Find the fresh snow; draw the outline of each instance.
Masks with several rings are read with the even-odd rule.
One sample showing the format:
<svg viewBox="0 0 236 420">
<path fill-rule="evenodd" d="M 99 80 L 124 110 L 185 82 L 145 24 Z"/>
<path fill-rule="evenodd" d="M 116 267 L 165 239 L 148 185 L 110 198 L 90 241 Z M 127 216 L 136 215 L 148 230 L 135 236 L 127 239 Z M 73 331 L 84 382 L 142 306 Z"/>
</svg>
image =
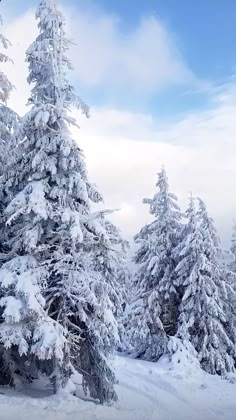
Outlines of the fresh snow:
<svg viewBox="0 0 236 420">
<path fill-rule="evenodd" d="M 179 351 L 175 354 L 170 363 L 166 355 L 157 363 L 135 360 L 117 356 L 114 362 L 116 373 L 119 380 L 117 390 L 119 401 L 110 406 L 102 406 L 86 398 L 81 389 L 81 379 L 79 375 L 73 379 L 77 384 L 77 397 L 56 395 L 50 395 L 50 389 L 46 389 L 39 381 L 32 386 L 25 389 L 24 394 L 19 391 L 12 391 L 5 388 L 0 388 L 0 420 L 85 420 L 204 420 L 236 420 L 236 382 L 232 380 L 223 380 L 218 376 L 209 375 L 200 369 L 196 360 L 189 358 L 187 353 Z"/>
</svg>

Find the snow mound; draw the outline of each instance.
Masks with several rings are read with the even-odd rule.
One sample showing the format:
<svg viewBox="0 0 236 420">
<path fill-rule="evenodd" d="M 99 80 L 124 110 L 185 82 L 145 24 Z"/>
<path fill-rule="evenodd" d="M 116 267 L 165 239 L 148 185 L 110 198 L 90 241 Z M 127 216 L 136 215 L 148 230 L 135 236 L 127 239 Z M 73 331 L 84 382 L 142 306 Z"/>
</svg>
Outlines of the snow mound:
<svg viewBox="0 0 236 420">
<path fill-rule="evenodd" d="M 161 357 L 158 363 L 159 368 L 169 370 L 173 370 L 176 372 L 181 371 L 182 373 L 185 372 L 185 374 L 192 375 L 201 374 L 202 372 L 199 361 L 197 357 L 197 353 L 193 347 L 189 342 L 183 342 L 179 339 L 175 337 L 171 337 L 168 345 L 169 355 L 165 355 Z"/>
<path fill-rule="evenodd" d="M 12 391 L 2 388 L 0 392 L 0 420 L 42 420 L 95 420 L 203 420 L 236 420 L 236 402 L 235 398 L 236 384 L 223 380 L 217 376 L 208 375 L 200 369 L 196 359 L 186 347 L 181 347 L 178 341 L 171 343 L 175 350 L 171 363 L 166 357 L 156 363 L 148 362 L 121 357 L 116 357 L 114 361 L 115 368 L 119 383 L 116 390 L 120 400 L 111 406 L 103 406 L 91 401 L 84 401 L 81 384 L 80 377 L 76 377 L 77 394 L 80 398 L 69 396 L 49 396 L 50 392 L 45 392 L 45 388 L 40 389 L 40 383 L 36 384 L 24 394 L 19 391 Z"/>
</svg>

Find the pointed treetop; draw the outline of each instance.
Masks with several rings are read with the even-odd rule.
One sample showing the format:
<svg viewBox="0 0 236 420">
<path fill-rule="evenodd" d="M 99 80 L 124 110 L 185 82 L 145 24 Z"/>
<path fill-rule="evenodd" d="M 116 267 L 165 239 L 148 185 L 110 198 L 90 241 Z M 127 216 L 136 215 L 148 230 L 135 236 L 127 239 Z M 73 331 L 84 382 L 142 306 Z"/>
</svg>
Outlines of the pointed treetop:
<svg viewBox="0 0 236 420">
<path fill-rule="evenodd" d="M 231 243 L 231 247 L 230 249 L 234 256 L 235 259 L 236 257 L 236 224 L 235 220 L 233 220 L 234 224 L 233 227 L 233 231 Z"/>
<path fill-rule="evenodd" d="M 158 180 L 156 184 L 159 190 L 152 199 L 144 198 L 143 203 L 150 205 L 150 213 L 156 217 L 160 220 L 164 218 L 165 219 L 169 217 L 173 217 L 180 220 L 181 216 L 180 209 L 177 203 L 177 197 L 173 194 L 169 192 L 169 186 L 168 179 L 164 166 L 158 174 Z"/>
<path fill-rule="evenodd" d="M 189 200 L 189 207 L 187 209 L 186 214 L 191 224 L 195 224 L 196 222 L 196 209 L 194 199 L 192 193 L 190 193 Z"/>
<path fill-rule="evenodd" d="M 210 252 L 214 255 L 216 259 L 218 259 L 222 258 L 222 251 L 221 246 L 220 239 L 215 226 L 214 221 L 209 215 L 208 212 L 207 207 L 203 200 L 199 198 L 197 198 L 199 205 L 198 216 L 200 220 L 200 227 L 202 230 L 202 232 L 204 240 L 204 244 L 209 253 Z"/>
<path fill-rule="evenodd" d="M 168 179 L 166 171 L 164 165 L 163 165 L 160 172 L 158 172 L 158 180 L 156 184 L 156 186 L 159 186 L 161 190 L 161 186 L 163 185 L 163 187 L 167 187 L 167 189 L 169 188 L 168 181 Z"/>
<path fill-rule="evenodd" d="M 70 109 L 74 107 L 80 108 L 82 112 L 88 116 L 88 108 L 83 102 L 80 97 L 77 96 L 73 87 L 66 78 L 67 71 L 72 69 L 71 63 L 67 56 L 67 52 L 71 42 L 66 38 L 64 29 L 65 23 L 63 16 L 57 9 L 55 0 L 42 0 L 36 12 L 36 18 L 38 19 L 39 35 L 26 52 L 26 60 L 29 65 L 29 71 L 28 82 L 34 84 L 29 102 L 29 104 L 37 105 L 46 103 L 56 106 L 60 109 Z"/>
<path fill-rule="evenodd" d="M 39 18 L 40 20 L 38 24 L 39 28 L 48 29 L 53 29 L 55 30 L 60 28 L 64 23 L 64 19 L 62 15 L 57 9 L 55 0 L 41 0 L 37 10 L 36 13 L 36 18 Z"/>
</svg>

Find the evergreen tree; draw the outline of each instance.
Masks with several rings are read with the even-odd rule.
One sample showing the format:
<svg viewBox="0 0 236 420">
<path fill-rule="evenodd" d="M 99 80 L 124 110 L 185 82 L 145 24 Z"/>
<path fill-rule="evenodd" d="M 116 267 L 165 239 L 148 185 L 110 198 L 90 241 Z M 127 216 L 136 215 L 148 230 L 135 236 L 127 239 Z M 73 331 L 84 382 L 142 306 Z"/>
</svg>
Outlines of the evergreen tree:
<svg viewBox="0 0 236 420">
<path fill-rule="evenodd" d="M 200 199 L 198 197 L 199 207 L 199 217 L 202 222 L 201 226 L 204 232 L 208 232 L 208 234 L 205 234 L 205 241 L 211 238 L 216 251 L 215 256 L 215 261 L 218 266 L 220 270 L 220 275 L 222 280 L 221 297 L 223 302 L 226 321 L 225 327 L 228 335 L 233 342 L 236 343 L 236 334 L 235 336 L 236 328 L 236 287 L 235 289 L 236 281 L 236 273 L 233 272 L 231 268 L 227 267 L 221 246 L 220 240 L 215 227 L 213 219 L 209 217 L 205 203 Z"/>
<path fill-rule="evenodd" d="M 56 8 L 54 0 L 41 0 L 36 15 L 38 20 L 39 34 L 36 40 L 28 49 L 26 58 L 29 65 L 29 75 L 28 80 L 33 86 L 29 103 L 33 108 L 25 115 L 17 133 L 17 145 L 10 159 L 3 178 L 8 202 L 5 214 L 8 219 L 4 231 L 4 237 L 7 261 L 11 261 L 16 256 L 32 256 L 47 273 L 47 287 L 44 294 L 50 316 L 62 326 L 69 335 L 69 350 L 64 355 L 59 374 L 65 377 L 59 381 L 64 387 L 70 374 L 68 357 L 75 368 L 80 368 L 91 395 L 102 402 L 117 398 L 113 388 L 115 376 L 108 364 L 107 358 L 112 351 L 116 329 L 105 277 L 93 267 L 94 256 L 99 246 L 110 247 L 109 238 L 104 238 L 104 229 L 97 216 L 91 213 L 91 203 L 101 202 L 101 197 L 94 186 L 89 182 L 82 152 L 71 137 L 68 126 L 76 123 L 69 113 L 74 105 L 88 116 L 88 109 L 77 96 L 66 78 L 67 70 L 72 67 L 66 55 L 70 42 L 65 38 L 63 17 Z M 75 345 L 78 351 L 75 358 Z"/>
<path fill-rule="evenodd" d="M 165 332 L 174 336 L 176 328 L 176 301 L 178 297 L 174 282 L 174 270 L 176 262 L 173 254 L 173 250 L 177 245 L 180 232 L 180 224 L 181 214 L 177 203 L 177 199 L 175 195 L 169 192 L 168 181 L 164 167 L 158 175 L 158 179 L 157 186 L 159 190 L 152 199 L 144 199 L 144 203 L 150 204 L 150 212 L 155 218 L 155 220 L 141 229 L 140 233 L 135 236 L 135 241 L 139 247 L 135 256 L 134 261 L 138 266 L 134 281 L 137 294 L 135 299 L 131 307 L 133 312 L 130 316 L 131 328 L 131 342 L 136 350 L 135 351 L 143 357 L 152 360 L 157 359 L 163 351 L 166 344 Z"/>
<path fill-rule="evenodd" d="M 122 347 L 122 342 L 124 335 L 124 326 L 123 321 L 125 308 L 128 301 L 128 290 L 130 278 L 130 273 L 127 264 L 127 253 L 129 246 L 128 242 L 123 239 L 119 230 L 106 216 L 108 214 L 113 212 L 108 211 L 104 212 L 100 212 L 98 217 L 105 231 L 103 236 L 109 238 L 109 244 L 103 241 L 97 248 L 97 251 L 94 255 L 94 269 L 102 274 L 106 280 L 106 285 L 107 291 L 111 304 L 112 312 L 114 313 L 118 330 L 118 335 L 115 345 L 120 351 Z"/>
<path fill-rule="evenodd" d="M 111 382 L 111 377 L 115 383 L 115 378 L 104 357 L 108 357 L 113 348 L 117 347 L 121 336 L 118 319 L 122 312 L 122 305 L 124 298 L 124 285 L 120 284 L 120 273 L 125 270 L 125 252 L 127 244 L 121 237 L 117 228 L 108 220 L 106 216 L 109 212 L 96 212 L 93 216 L 98 225 L 97 229 L 100 233 L 100 239 L 95 245 L 89 261 L 90 265 L 83 270 L 85 274 L 85 285 L 91 284 L 92 288 L 86 295 L 92 298 L 87 300 L 94 309 L 80 319 L 86 319 L 86 327 L 88 340 L 84 339 L 80 353 L 80 363 L 77 368 L 79 371 L 82 367 L 82 374 L 85 370 L 83 383 L 85 391 L 88 387 L 91 397 L 98 398 L 102 403 L 116 398 Z M 94 315 L 97 312 L 98 319 L 102 317 L 103 322 L 97 322 Z M 96 351 L 96 347 L 102 349 L 102 354 Z M 91 363 L 91 359 L 96 361 L 96 366 Z M 90 281 L 94 278 L 93 282 Z"/>
<path fill-rule="evenodd" d="M 35 259 L 30 256 L 20 256 L 12 259 L 3 265 L 0 271 L 0 286 L 5 295 L 0 299 L 1 315 L 2 321 L 0 325 L 0 340 L 5 350 L 4 355 L 6 363 L 6 353 L 11 353 L 8 356 L 8 364 L 5 363 L 5 369 L 4 376 L 8 378 L 9 383 L 14 384 L 16 378 L 17 372 L 21 375 L 21 379 L 30 380 L 35 372 L 35 367 L 32 361 L 32 355 L 36 357 L 39 361 L 51 360 L 53 367 L 58 369 L 62 363 L 67 343 L 63 328 L 55 321 L 50 318 L 44 310 L 45 302 L 42 296 L 40 285 L 45 283 L 47 272 L 41 268 Z M 52 379 L 53 383 L 58 380 L 58 373 L 53 371 Z M 63 385 L 56 383 L 56 387 Z M 63 376 L 60 380 L 64 381 Z"/>
<path fill-rule="evenodd" d="M 107 211 L 98 213 L 99 220 L 104 230 L 103 238 L 109 239 L 109 243 L 106 244 L 106 240 L 98 245 L 97 250 L 94 256 L 94 270 L 102 273 L 106 280 L 108 294 L 112 303 L 113 308 L 113 312 L 117 318 L 122 316 L 126 299 L 126 287 L 129 277 L 129 271 L 127 265 L 127 251 L 129 246 L 128 242 L 123 239 L 119 230 L 106 216 L 108 214 L 113 212 Z"/>
<path fill-rule="evenodd" d="M 134 299 L 128 308 L 124 322 L 126 329 L 126 333 L 124 339 L 124 346 L 132 356 L 132 357 L 150 361 L 157 361 L 161 356 L 167 352 L 168 348 L 168 339 L 163 327 L 163 325 L 160 319 L 160 314 L 161 310 L 159 302 L 160 298 L 159 294 L 154 290 L 144 291 L 146 290 L 139 290 Z"/>
<path fill-rule="evenodd" d="M 176 253 L 180 256 L 180 261 L 176 268 L 177 277 L 176 282 L 176 286 L 182 288 L 183 294 L 180 310 L 178 335 L 183 339 L 189 340 L 197 352 L 203 369 L 212 374 L 218 374 L 225 375 L 227 372 L 234 371 L 235 345 L 229 332 L 227 316 L 227 304 L 228 294 L 233 290 L 225 283 L 225 272 L 222 263 L 220 244 L 214 224 L 212 219 L 208 216 L 206 207 L 202 200 L 199 200 L 199 210 L 196 211 L 193 198 L 191 196 L 189 208 L 187 212 L 188 219 L 188 223 L 185 227 L 183 240 L 176 249 Z"/>
<path fill-rule="evenodd" d="M 6 153 L 10 146 L 10 141 L 12 137 L 13 131 L 18 121 L 18 117 L 16 113 L 7 106 L 7 102 L 10 96 L 13 86 L 3 71 L 0 68 L 0 176 L 3 171 L 4 162 Z M 0 65 L 11 61 L 9 57 L 5 54 L 5 50 L 7 50 L 11 43 L 0 33 Z M 0 17 L 0 24 L 1 22 L 1 15 Z"/>
<path fill-rule="evenodd" d="M 7 102 L 10 96 L 13 86 L 5 74 L 2 69 L 2 65 L 11 61 L 5 53 L 11 43 L 0 33 L 0 66 L 1 64 L 0 73 L 0 177 L 3 174 L 6 162 L 9 156 L 9 152 L 11 151 L 12 143 L 12 138 L 14 130 L 18 121 L 18 117 L 14 111 L 7 106 Z M 13 383 L 13 377 L 11 374 L 11 362 L 8 353 L 2 344 L 0 347 L 0 383 L 3 384 Z M 2 242 L 2 230 L 5 222 L 3 213 L 5 206 L 5 197 L 3 188 L 0 188 L 0 233 L 1 237 L 0 242 L 0 253 L 4 252 L 4 248 Z M 0 287 L 0 300 L 3 294 Z M 0 266 L 3 264 L 0 258 Z M 0 15 L 0 24 L 2 23 Z"/>
<path fill-rule="evenodd" d="M 4 71 L 0 70 L 0 102 L 5 104 L 9 98 L 10 94 L 11 90 L 12 92 L 13 87 L 11 83 L 3 72 Z M 1 50 L 3 47 L 3 50 L 7 50 L 10 45 L 10 42 L 3 36 L 5 35 L 0 34 L 0 38 Z M 5 63 L 11 61 L 9 57 L 5 54 L 5 51 L 0 51 L 0 63 Z M 2 23 L 2 20 L 0 15 L 0 23 Z"/>
<path fill-rule="evenodd" d="M 236 273 L 236 223 L 234 223 L 233 229 L 233 233 L 232 235 L 230 251 L 231 251 L 231 255 L 232 257 L 230 262 L 229 267 L 232 271 Z"/>
<path fill-rule="evenodd" d="M 79 253 L 62 256 L 63 257 L 54 264 L 54 279 L 50 284 L 47 295 L 51 317 L 55 318 L 69 331 L 70 355 L 72 366 L 83 375 L 83 387 L 85 392 L 89 391 L 91 397 L 97 399 L 102 403 L 116 399 L 116 395 L 112 386 L 116 381 L 114 374 L 108 363 L 108 359 L 113 350 L 116 345 L 118 339 L 117 326 L 113 312 L 113 306 L 108 294 L 106 279 L 102 273 L 94 270 L 92 262 L 93 262 L 94 250 L 89 254 L 81 250 Z"/>
</svg>

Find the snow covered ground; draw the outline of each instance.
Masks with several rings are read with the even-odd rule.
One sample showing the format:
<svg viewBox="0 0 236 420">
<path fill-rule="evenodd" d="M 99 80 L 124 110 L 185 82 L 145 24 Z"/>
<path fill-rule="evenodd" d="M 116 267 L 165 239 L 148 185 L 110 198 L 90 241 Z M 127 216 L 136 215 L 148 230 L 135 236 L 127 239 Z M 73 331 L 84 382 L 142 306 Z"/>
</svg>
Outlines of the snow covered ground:
<svg viewBox="0 0 236 420">
<path fill-rule="evenodd" d="M 220 379 L 219 377 L 207 375 L 198 368 L 197 363 L 177 354 L 171 364 L 165 358 L 158 363 L 152 363 L 134 360 L 123 357 L 115 357 L 115 367 L 120 383 L 117 387 L 119 401 L 110 407 L 100 405 L 71 396 L 64 399 L 58 396 L 49 396 L 47 391 L 43 391 L 36 383 L 33 388 L 27 390 L 25 395 L 19 392 L 0 389 L 0 420 L 7 420 L 222 420 L 236 420 L 236 383 Z M 82 394 L 79 384 L 78 386 L 78 395 Z M 80 382 L 79 376 L 75 382 Z"/>
</svg>

